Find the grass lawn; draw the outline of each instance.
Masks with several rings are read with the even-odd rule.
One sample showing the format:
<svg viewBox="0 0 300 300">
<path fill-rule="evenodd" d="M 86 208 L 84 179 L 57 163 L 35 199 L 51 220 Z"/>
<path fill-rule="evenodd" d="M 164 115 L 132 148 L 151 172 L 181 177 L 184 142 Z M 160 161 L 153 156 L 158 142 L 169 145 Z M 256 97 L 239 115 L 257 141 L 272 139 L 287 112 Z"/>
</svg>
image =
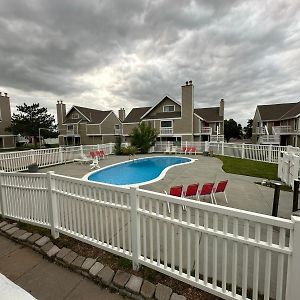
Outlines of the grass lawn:
<svg viewBox="0 0 300 300">
<path fill-rule="evenodd" d="M 269 163 L 254 161 L 245 159 L 235 158 L 223 156 L 217 156 L 223 163 L 223 170 L 228 173 L 243 175 L 249 176 L 258 177 L 271 180 L 277 180 L 277 164 L 273 164 Z"/>
</svg>

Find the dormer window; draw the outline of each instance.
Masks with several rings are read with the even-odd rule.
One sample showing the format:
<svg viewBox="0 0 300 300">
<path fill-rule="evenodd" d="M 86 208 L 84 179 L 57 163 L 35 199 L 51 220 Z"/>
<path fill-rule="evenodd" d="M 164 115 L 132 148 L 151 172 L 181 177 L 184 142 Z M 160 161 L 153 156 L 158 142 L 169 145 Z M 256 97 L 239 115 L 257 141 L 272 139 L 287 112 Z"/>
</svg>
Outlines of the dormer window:
<svg viewBox="0 0 300 300">
<path fill-rule="evenodd" d="M 174 112 L 175 110 L 175 105 L 167 105 L 163 106 L 163 112 Z"/>
<path fill-rule="evenodd" d="M 79 119 L 79 114 L 77 113 L 73 113 L 72 115 L 72 119 Z"/>
</svg>

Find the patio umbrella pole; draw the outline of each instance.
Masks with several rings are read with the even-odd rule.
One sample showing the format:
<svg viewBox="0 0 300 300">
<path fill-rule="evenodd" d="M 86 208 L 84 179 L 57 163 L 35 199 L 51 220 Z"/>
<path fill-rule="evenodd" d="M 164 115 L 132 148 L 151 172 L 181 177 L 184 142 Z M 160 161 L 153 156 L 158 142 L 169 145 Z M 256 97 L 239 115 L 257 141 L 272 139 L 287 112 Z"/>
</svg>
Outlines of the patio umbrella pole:
<svg viewBox="0 0 300 300">
<path fill-rule="evenodd" d="M 272 216 L 273 216 L 277 217 L 278 213 L 278 209 L 280 193 L 280 188 L 281 184 L 279 183 L 275 183 L 274 186 L 275 184 L 274 196 L 273 203 Z"/>
<path fill-rule="evenodd" d="M 297 211 L 298 210 L 298 206 L 299 190 L 299 179 L 295 179 L 294 181 L 293 198 L 293 212 Z"/>
</svg>

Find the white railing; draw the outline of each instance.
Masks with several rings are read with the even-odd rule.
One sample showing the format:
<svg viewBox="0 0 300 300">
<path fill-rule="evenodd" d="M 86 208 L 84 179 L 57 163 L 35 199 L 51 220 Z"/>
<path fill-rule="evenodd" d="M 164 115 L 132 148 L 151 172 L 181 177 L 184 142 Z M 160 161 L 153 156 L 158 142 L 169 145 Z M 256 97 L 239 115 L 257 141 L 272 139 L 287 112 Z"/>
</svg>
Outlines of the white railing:
<svg viewBox="0 0 300 300">
<path fill-rule="evenodd" d="M 254 133 L 259 134 L 265 134 L 263 135 L 267 134 L 266 128 L 264 127 L 257 127 L 256 130 L 256 132 Z"/>
<path fill-rule="evenodd" d="M 66 130 L 66 134 L 69 135 L 74 135 L 75 134 L 75 130 L 74 129 L 72 130 Z"/>
<path fill-rule="evenodd" d="M 115 129 L 114 132 L 115 135 L 122 135 L 122 129 Z"/>
<path fill-rule="evenodd" d="M 166 128 L 161 128 L 160 131 L 160 135 L 166 135 L 173 134 L 173 128 L 169 128 L 165 127 Z"/>
<path fill-rule="evenodd" d="M 291 126 L 273 126 L 272 128 L 273 134 L 277 135 L 291 133 L 292 131 Z"/>
<path fill-rule="evenodd" d="M 295 179 L 299 180 L 300 170 L 300 155 L 299 153 L 287 152 L 281 152 L 278 161 L 278 178 L 280 178 L 280 180 L 293 188 L 295 186 L 293 185 Z"/>
<path fill-rule="evenodd" d="M 0 212 L 2 216 L 51 229 L 54 239 L 61 233 L 131 260 L 135 269 L 142 265 L 146 266 L 225 299 L 258 299 L 258 294 L 264 294 L 264 298 L 295 300 L 300 293 L 299 277 L 300 263 L 300 218 L 292 217 L 292 221 L 198 201 L 189 200 L 134 188 L 123 188 L 110 185 L 94 183 L 55 174 L 51 172 L 40 174 L 8 173 L 1 172 L 0 177 Z M 167 214 L 167 201 L 171 212 Z"/>
<path fill-rule="evenodd" d="M 210 138 L 210 142 L 224 142 L 224 135 L 211 135 Z"/>
<path fill-rule="evenodd" d="M 103 150 L 107 156 L 108 155 L 112 154 L 114 149 L 114 143 L 108 144 L 90 145 L 78 146 L 64 147 L 44 149 L 10 152 L 0 153 L 0 170 L 13 172 L 18 171 L 22 171 L 27 170 L 29 165 L 36 163 L 40 167 L 44 167 L 73 161 L 74 159 L 82 157 L 85 153 L 86 156 L 90 151 L 97 150 Z"/>
<path fill-rule="evenodd" d="M 280 136 L 278 135 L 263 135 L 259 137 L 259 144 L 278 144 L 279 146 L 280 142 Z"/>
<path fill-rule="evenodd" d="M 254 160 L 258 161 L 274 163 L 278 163 L 278 159 L 280 151 L 287 151 L 291 152 L 300 153 L 300 148 L 288 146 L 267 145 L 251 144 L 226 143 L 224 142 L 161 142 L 157 142 L 153 148 L 153 152 L 165 152 L 173 144 L 177 146 L 179 152 L 184 147 L 195 147 L 197 153 L 203 153 L 205 150 L 205 143 L 208 143 L 208 149 L 212 151 L 214 154 L 246 159 Z"/>
<path fill-rule="evenodd" d="M 212 128 L 210 127 L 203 127 L 200 129 L 200 133 L 206 135 L 211 135 L 212 133 Z"/>
</svg>

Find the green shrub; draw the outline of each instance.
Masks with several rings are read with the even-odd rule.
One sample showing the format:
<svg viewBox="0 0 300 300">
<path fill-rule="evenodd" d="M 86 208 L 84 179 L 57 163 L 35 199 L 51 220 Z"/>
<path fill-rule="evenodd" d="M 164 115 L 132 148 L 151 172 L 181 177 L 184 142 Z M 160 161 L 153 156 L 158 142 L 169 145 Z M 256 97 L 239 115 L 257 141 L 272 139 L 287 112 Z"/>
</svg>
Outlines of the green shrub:
<svg viewBox="0 0 300 300">
<path fill-rule="evenodd" d="M 124 155 L 133 155 L 137 153 L 137 151 L 136 147 L 132 146 L 128 146 L 126 147 L 121 147 L 121 154 Z"/>
</svg>

